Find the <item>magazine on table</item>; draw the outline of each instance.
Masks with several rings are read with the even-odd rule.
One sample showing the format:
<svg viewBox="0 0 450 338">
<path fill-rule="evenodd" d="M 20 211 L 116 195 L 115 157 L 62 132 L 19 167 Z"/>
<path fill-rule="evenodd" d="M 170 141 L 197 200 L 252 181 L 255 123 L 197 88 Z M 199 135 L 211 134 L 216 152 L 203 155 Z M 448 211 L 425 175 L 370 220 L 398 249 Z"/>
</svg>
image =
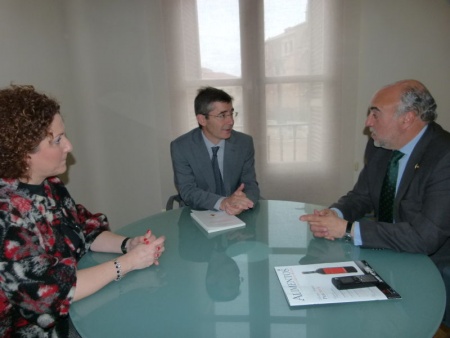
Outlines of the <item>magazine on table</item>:
<svg viewBox="0 0 450 338">
<path fill-rule="evenodd" d="M 218 211 L 204 210 L 206 211 L 191 210 L 191 216 L 206 232 L 210 233 L 222 231 L 230 229 L 235 229 L 245 227 L 246 223 L 234 215 L 230 215 L 223 211 Z"/>
<path fill-rule="evenodd" d="M 366 261 L 351 261 L 328 263 L 286 266 L 276 266 L 275 270 L 284 292 L 290 306 L 295 306 L 336 303 L 355 302 L 396 299 L 402 298 L 394 289 L 390 287 Z"/>
</svg>

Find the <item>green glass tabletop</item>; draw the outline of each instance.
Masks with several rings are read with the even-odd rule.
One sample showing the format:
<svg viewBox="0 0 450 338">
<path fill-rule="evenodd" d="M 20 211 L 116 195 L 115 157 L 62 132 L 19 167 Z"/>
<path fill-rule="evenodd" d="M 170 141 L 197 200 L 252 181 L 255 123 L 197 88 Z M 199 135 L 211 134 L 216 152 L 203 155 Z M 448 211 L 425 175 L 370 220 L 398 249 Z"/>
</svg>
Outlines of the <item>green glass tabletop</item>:
<svg viewBox="0 0 450 338">
<path fill-rule="evenodd" d="M 311 212 L 320 206 L 295 202 L 265 200 L 258 202 L 254 209 L 239 216 L 248 225 L 244 228 L 214 235 L 206 235 L 192 219 L 187 207 L 157 214 L 123 227 L 117 232 L 129 236 L 141 235 L 149 228 L 158 236 L 166 235 L 165 252 L 160 260 L 160 265 L 129 273 L 119 282 L 113 282 L 95 294 L 71 305 L 70 314 L 78 331 L 84 338 L 115 337 L 195 337 L 199 338 L 292 337 L 356 337 L 375 338 L 400 337 L 417 338 L 432 337 L 441 322 L 445 306 L 445 289 L 441 276 L 432 261 L 425 255 L 401 253 L 385 250 L 362 249 L 342 240 L 331 241 L 313 238 L 306 223 L 298 221 L 300 215 Z M 275 266 L 345 261 L 365 259 L 402 298 L 394 300 L 289 307 L 274 269 Z M 112 259 L 118 255 L 90 252 L 80 262 L 80 269 Z"/>
</svg>

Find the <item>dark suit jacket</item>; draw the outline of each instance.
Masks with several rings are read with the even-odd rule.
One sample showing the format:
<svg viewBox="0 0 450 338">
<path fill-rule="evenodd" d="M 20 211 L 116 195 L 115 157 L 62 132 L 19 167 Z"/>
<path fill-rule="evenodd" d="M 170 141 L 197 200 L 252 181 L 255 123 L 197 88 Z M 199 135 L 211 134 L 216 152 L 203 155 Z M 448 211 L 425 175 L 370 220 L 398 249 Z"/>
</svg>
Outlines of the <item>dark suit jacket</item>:
<svg viewBox="0 0 450 338">
<path fill-rule="evenodd" d="M 171 155 L 174 173 L 174 177 L 175 185 L 183 201 L 194 209 L 205 209 L 212 210 L 215 204 L 221 196 L 215 194 L 215 182 L 211 162 L 207 148 L 202 137 L 202 133 L 200 128 L 196 128 L 191 131 L 179 137 L 171 142 Z M 230 138 L 225 141 L 224 165 L 223 172 L 223 178 L 226 196 L 230 195 L 238 188 L 241 183 L 245 184 L 244 192 L 250 200 L 256 203 L 259 198 L 259 190 L 254 165 L 254 149 L 253 140 L 251 136 L 238 132 L 233 130 Z"/>
<path fill-rule="evenodd" d="M 345 219 L 352 221 L 359 220 L 363 246 L 374 248 L 388 248 L 398 251 L 428 254 L 440 268 L 446 263 L 450 263 L 450 134 L 439 125 L 432 122 L 414 149 L 405 168 L 394 202 L 394 224 L 381 222 L 368 218 L 363 217 L 373 211 L 376 217 L 379 209 L 378 205 L 381 188 L 391 151 L 375 147 L 371 138 L 368 143 L 366 149 L 366 163 L 353 190 L 332 206 L 342 211 Z"/>
</svg>

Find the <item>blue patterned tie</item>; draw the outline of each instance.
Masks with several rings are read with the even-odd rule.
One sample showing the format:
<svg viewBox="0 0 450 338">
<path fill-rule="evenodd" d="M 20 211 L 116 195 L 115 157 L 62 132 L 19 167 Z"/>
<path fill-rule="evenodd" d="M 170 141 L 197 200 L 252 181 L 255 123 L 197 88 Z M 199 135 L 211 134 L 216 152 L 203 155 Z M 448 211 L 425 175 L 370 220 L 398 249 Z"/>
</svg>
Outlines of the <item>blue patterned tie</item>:
<svg viewBox="0 0 450 338">
<path fill-rule="evenodd" d="M 223 181 L 219 166 L 217 157 L 217 153 L 219 149 L 219 145 L 211 148 L 213 153 L 212 160 L 212 166 L 214 174 L 216 189 L 216 194 L 221 196 L 225 196 L 225 192 L 224 188 Z"/>
<path fill-rule="evenodd" d="M 398 161 L 405 155 L 401 152 L 396 150 L 392 152 L 392 156 L 388 164 L 388 167 L 384 179 L 381 191 L 379 203 L 379 210 L 378 221 L 392 223 L 393 221 L 393 214 L 395 194 L 398 172 Z"/>
</svg>

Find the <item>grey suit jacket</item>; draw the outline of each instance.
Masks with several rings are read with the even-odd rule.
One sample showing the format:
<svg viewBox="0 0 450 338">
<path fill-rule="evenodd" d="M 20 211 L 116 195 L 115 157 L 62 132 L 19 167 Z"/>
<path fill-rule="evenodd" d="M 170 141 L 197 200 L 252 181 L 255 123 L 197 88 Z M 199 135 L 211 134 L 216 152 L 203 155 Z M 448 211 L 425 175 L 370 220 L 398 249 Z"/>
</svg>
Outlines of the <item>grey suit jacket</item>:
<svg viewBox="0 0 450 338">
<path fill-rule="evenodd" d="M 212 210 L 214 206 L 221 196 L 215 194 L 215 182 L 211 162 L 208 151 L 202 137 L 202 133 L 200 128 L 196 128 L 191 131 L 179 137 L 171 142 L 171 155 L 174 174 L 175 185 L 181 197 L 185 203 L 195 209 L 203 209 Z M 256 203 L 259 198 L 259 188 L 256 180 L 253 140 L 251 136 L 233 130 L 230 138 L 225 141 L 224 158 L 223 178 L 226 196 L 230 195 L 238 188 L 241 183 L 245 184 L 244 192 L 250 200 Z"/>
<path fill-rule="evenodd" d="M 352 221 L 359 220 L 363 246 L 373 248 L 388 248 L 398 251 L 417 253 L 423 253 L 429 255 L 439 268 L 450 262 L 450 134 L 439 125 L 432 122 L 414 149 L 405 168 L 394 202 L 394 217 L 395 223 L 385 223 L 363 217 L 371 212 L 378 216 L 379 205 L 379 197 L 384 176 L 391 153 L 391 151 L 375 147 L 371 138 L 368 143 L 366 149 L 366 164 L 359 177 L 352 191 L 331 206 L 342 211 L 345 219 Z"/>
</svg>

